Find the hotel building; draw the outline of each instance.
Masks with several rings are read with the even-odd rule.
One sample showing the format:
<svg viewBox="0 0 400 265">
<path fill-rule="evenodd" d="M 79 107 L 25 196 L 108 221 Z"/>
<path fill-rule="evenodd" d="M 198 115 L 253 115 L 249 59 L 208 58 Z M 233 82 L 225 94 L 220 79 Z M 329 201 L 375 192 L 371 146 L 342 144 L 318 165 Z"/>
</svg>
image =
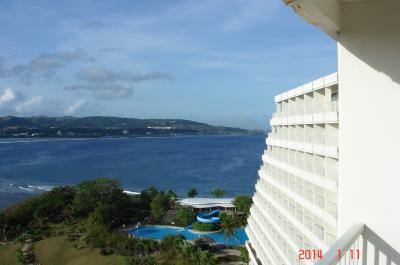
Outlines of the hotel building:
<svg viewBox="0 0 400 265">
<path fill-rule="evenodd" d="M 338 46 L 338 72 L 286 92 L 275 97 L 276 110 L 270 122 L 272 131 L 267 138 L 267 149 L 262 157 L 263 164 L 260 170 L 246 231 L 249 237 L 247 244 L 251 264 L 273 265 L 316 264 L 320 265 L 349 264 L 400 265 L 400 191 L 399 155 L 400 145 L 400 106 L 398 102 L 400 98 L 400 0 L 283 0 L 299 15 L 334 39 Z M 321 250 L 321 257 L 307 257 L 299 260 L 302 250 Z M 359 257 L 354 257 L 355 251 L 360 251 Z"/>
<path fill-rule="evenodd" d="M 265 264 L 303 264 L 296 258 L 300 249 L 321 249 L 326 250 L 337 238 L 338 196 L 338 136 L 339 120 L 338 105 L 339 93 L 337 73 L 330 75 L 281 94 L 275 97 L 276 110 L 270 122 L 272 130 L 267 139 L 267 149 L 262 157 L 263 165 L 259 171 L 259 179 L 256 185 L 256 191 L 253 198 L 254 202 L 246 231 L 249 237 L 248 247 L 257 253 L 264 253 L 257 257 Z"/>
</svg>

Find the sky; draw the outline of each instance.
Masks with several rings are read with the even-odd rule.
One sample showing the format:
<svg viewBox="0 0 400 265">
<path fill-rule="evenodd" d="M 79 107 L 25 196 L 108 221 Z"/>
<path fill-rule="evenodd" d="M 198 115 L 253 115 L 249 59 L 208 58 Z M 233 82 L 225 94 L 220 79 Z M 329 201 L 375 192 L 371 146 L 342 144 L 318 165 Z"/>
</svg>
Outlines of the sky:
<svg viewBox="0 0 400 265">
<path fill-rule="evenodd" d="M 0 115 L 31 116 L 37 115 L 56 116 L 91 116 L 95 115 L 143 118 L 159 118 L 188 119 L 212 124 L 254 129 L 266 129 L 271 115 L 275 110 L 274 99 L 275 95 L 338 70 L 336 43 L 319 30 L 305 22 L 280 0 L 145 0 L 129 0 L 109 1 L 101 0 L 37 1 L 2 0 L 0 4 Z"/>
</svg>

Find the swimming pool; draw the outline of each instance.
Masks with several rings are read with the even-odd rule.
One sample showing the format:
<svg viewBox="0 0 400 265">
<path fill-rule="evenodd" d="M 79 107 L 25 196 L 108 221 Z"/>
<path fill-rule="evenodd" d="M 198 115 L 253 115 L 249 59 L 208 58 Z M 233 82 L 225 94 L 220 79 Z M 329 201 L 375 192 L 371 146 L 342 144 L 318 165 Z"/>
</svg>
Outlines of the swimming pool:
<svg viewBox="0 0 400 265">
<path fill-rule="evenodd" d="M 249 240 L 243 228 L 239 228 L 235 229 L 235 235 L 230 238 L 225 238 L 223 234 L 219 232 L 215 233 L 209 233 L 205 232 L 199 233 L 186 229 L 180 227 L 170 226 L 142 226 L 144 227 L 135 228 L 129 231 L 130 234 L 136 237 L 155 239 L 160 240 L 169 235 L 177 235 L 181 234 L 188 240 L 192 240 L 202 236 L 206 236 L 213 239 L 217 243 L 229 245 L 244 245 L 246 240 Z"/>
</svg>

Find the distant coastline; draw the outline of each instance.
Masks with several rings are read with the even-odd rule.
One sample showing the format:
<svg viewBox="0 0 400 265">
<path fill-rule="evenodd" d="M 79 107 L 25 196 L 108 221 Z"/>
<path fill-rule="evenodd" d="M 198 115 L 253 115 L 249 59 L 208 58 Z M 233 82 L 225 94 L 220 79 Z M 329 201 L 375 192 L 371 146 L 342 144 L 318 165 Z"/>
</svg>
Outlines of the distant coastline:
<svg viewBox="0 0 400 265">
<path fill-rule="evenodd" d="M 30 137 L 63 138 L 87 138 L 110 137 L 116 137 L 123 136 L 127 137 L 144 136 L 169 136 L 192 135 L 241 135 L 262 134 L 266 132 L 260 130 L 249 130 L 238 128 L 219 126 L 215 126 L 190 120 L 174 119 L 143 119 L 95 116 L 78 118 L 66 116 L 62 117 L 47 117 L 43 116 L 35 117 L 25 117 L 5 116 L 0 118 L 0 138 L 25 138 Z"/>
</svg>

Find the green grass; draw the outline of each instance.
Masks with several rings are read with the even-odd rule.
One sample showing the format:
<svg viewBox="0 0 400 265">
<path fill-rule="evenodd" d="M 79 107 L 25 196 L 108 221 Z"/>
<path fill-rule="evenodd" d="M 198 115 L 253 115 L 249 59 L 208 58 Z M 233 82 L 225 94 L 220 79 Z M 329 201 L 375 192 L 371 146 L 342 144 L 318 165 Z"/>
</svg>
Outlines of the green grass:
<svg viewBox="0 0 400 265">
<path fill-rule="evenodd" d="M 19 247 L 20 249 L 20 244 L 11 244 L 7 245 L 0 245 L 0 264 L 3 265 L 20 265 L 16 257 L 16 252 Z"/>
<path fill-rule="evenodd" d="M 73 247 L 73 243 L 67 241 L 64 237 L 56 236 L 39 241 L 35 243 L 35 253 L 39 262 L 43 265 L 124 265 L 123 257 L 117 256 L 118 255 L 101 256 L 99 253 L 99 249 L 84 248 L 82 249 L 76 249 Z"/>
</svg>

